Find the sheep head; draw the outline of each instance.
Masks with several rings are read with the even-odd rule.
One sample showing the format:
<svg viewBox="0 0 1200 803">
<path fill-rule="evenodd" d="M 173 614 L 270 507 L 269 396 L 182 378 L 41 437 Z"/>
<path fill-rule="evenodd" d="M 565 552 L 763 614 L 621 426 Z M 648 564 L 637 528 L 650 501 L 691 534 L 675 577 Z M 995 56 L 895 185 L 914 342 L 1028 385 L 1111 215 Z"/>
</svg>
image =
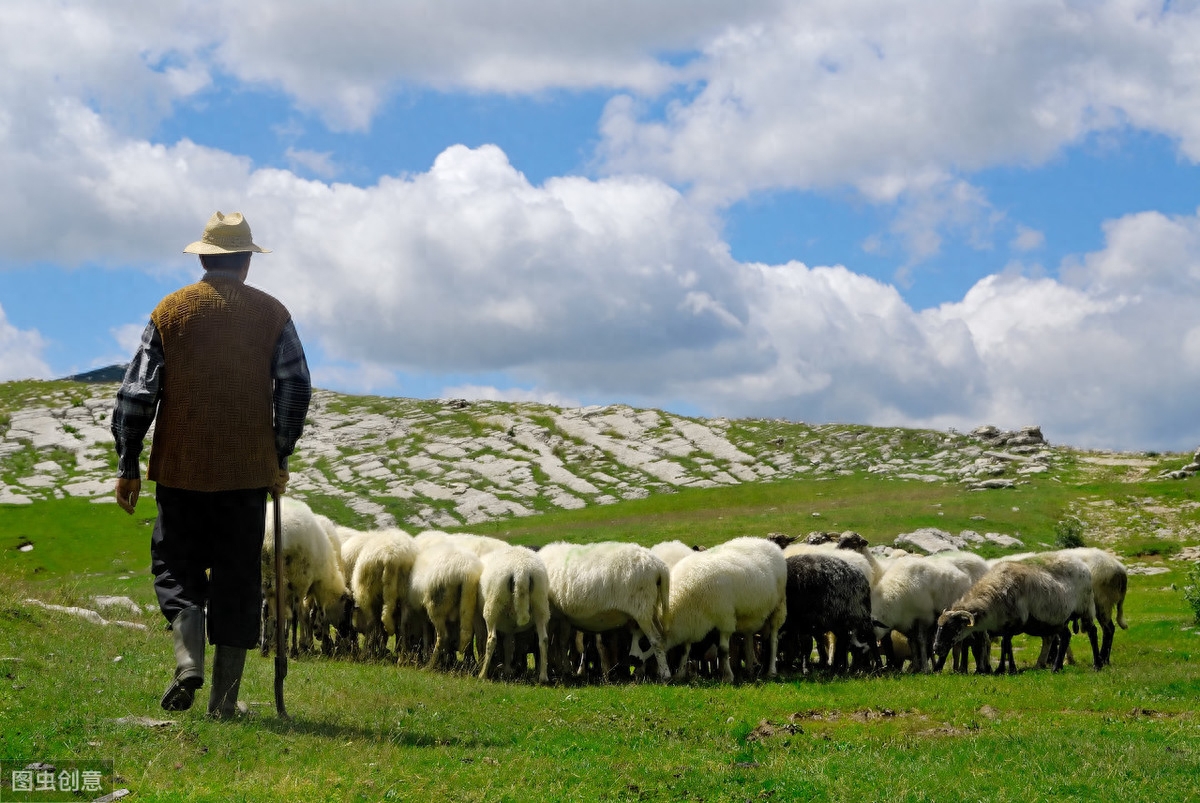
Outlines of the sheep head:
<svg viewBox="0 0 1200 803">
<path fill-rule="evenodd" d="M 860 551 L 864 550 L 869 546 L 869 542 L 857 532 L 847 531 L 839 537 L 837 545 L 838 549 L 846 549 L 856 551 Z"/>
<path fill-rule="evenodd" d="M 973 632 L 976 626 L 976 620 L 973 613 L 963 610 L 948 610 L 939 615 L 933 646 L 933 654 L 936 662 L 934 668 L 939 668 L 950 651 L 953 645 L 961 641 Z"/>
</svg>

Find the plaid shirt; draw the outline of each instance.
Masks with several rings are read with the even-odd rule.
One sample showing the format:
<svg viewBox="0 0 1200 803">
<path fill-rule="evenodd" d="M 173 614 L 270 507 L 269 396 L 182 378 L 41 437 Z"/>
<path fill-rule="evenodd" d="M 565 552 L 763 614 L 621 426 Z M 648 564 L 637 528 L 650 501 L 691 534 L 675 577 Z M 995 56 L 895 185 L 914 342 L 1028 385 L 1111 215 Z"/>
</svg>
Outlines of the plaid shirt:
<svg viewBox="0 0 1200 803">
<path fill-rule="evenodd" d="M 156 414 L 160 391 L 164 358 L 161 335 L 152 321 L 145 329 L 139 347 L 127 369 L 124 380 L 118 392 L 111 427 L 118 456 L 118 477 L 130 479 L 140 479 L 139 461 L 145 436 Z M 287 460 L 302 432 L 311 396 L 311 383 L 304 351 L 293 324 L 289 319 L 281 333 L 272 359 L 273 399 L 275 443 L 281 469 L 287 469 Z"/>
</svg>

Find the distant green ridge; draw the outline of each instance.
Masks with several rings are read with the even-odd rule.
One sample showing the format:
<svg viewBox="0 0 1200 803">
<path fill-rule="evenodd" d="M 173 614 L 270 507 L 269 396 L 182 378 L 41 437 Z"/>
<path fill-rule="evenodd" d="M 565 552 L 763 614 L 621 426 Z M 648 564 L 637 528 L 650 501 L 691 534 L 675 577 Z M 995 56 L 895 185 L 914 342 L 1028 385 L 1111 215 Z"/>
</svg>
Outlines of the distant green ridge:
<svg viewBox="0 0 1200 803">
<path fill-rule="evenodd" d="M 86 372 L 65 377 L 65 381 L 73 381 L 91 383 L 109 383 L 122 381 L 126 372 L 127 364 L 114 364 Z"/>
</svg>

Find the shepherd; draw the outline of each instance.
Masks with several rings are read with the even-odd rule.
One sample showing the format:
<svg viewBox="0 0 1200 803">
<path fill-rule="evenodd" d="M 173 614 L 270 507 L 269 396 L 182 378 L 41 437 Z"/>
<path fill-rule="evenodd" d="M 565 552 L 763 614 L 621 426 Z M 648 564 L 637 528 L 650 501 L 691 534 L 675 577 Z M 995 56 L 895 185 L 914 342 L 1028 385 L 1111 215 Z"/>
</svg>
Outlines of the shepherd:
<svg viewBox="0 0 1200 803">
<path fill-rule="evenodd" d="M 141 489 L 140 456 L 148 429 L 155 423 L 146 476 L 155 483 L 157 515 L 151 538 L 151 567 L 159 606 L 173 633 L 175 671 L 160 702 L 167 711 L 189 710 L 204 680 L 205 638 L 215 646 L 208 715 L 225 719 L 239 713 L 238 696 L 247 650 L 260 643 L 261 562 L 268 492 L 278 498 L 288 484 L 288 459 L 301 435 L 312 391 L 306 357 L 287 308 L 272 296 L 245 284 L 252 254 L 271 252 L 255 244 L 243 214 L 216 212 L 208 221 L 201 239 L 185 247 L 184 253 L 197 254 L 205 272 L 199 281 L 165 296 L 153 311 L 117 395 L 111 423 L 118 458 L 117 503 L 132 515 Z"/>
</svg>

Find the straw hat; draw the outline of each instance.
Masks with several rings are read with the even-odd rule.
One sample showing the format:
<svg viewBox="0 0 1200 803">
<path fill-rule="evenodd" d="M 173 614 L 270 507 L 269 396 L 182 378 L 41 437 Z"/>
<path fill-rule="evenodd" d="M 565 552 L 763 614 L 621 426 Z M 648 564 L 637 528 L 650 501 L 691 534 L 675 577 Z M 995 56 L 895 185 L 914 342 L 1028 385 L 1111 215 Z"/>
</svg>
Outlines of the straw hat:
<svg viewBox="0 0 1200 803">
<path fill-rule="evenodd" d="M 265 249 L 253 243 L 250 227 L 240 212 L 236 212 L 225 215 L 218 211 L 213 214 L 206 225 L 201 239 L 188 245 L 182 252 L 203 255 L 247 252 L 270 253 L 270 249 Z"/>
</svg>

